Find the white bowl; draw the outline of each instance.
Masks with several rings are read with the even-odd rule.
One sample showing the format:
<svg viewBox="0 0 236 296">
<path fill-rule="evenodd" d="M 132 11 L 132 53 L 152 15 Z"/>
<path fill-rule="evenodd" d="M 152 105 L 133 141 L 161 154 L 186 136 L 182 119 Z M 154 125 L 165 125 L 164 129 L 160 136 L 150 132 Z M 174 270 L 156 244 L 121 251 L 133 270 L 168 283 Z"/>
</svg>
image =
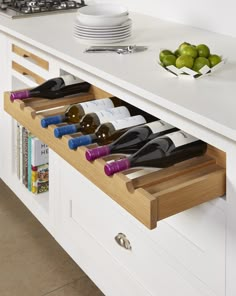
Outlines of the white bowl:
<svg viewBox="0 0 236 296">
<path fill-rule="evenodd" d="M 78 9 L 78 13 L 81 15 L 91 17 L 89 16 L 96 17 L 117 17 L 123 15 L 128 15 L 128 11 L 126 7 L 118 4 L 107 3 L 103 3 L 101 4 L 97 4 L 81 7 L 83 8 Z"/>
<path fill-rule="evenodd" d="M 77 20 L 83 25 L 84 25 L 92 27 L 107 27 L 116 26 L 120 25 L 124 23 L 128 20 L 128 15 L 125 15 L 117 17 L 109 17 L 97 18 L 89 17 L 81 15 L 77 15 Z"/>
<path fill-rule="evenodd" d="M 81 24 L 88 26 L 115 26 L 120 25 L 128 20 L 129 16 L 127 9 L 123 6 L 114 4 L 98 4 L 100 5 L 95 4 L 97 5 L 92 5 L 83 7 L 78 10 L 76 18 L 78 19 Z"/>
</svg>

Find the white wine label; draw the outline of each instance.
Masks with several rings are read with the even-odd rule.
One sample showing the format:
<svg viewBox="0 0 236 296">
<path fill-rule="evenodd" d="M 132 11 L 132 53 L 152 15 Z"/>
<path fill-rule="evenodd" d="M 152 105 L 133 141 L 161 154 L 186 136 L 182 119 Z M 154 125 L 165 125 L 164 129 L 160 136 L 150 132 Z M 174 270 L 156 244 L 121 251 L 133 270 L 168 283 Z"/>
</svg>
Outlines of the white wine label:
<svg viewBox="0 0 236 296">
<path fill-rule="evenodd" d="M 168 130 L 174 128 L 173 126 L 161 120 L 157 121 L 155 121 L 144 125 L 147 126 L 148 126 L 154 134 L 160 132 Z"/>
<path fill-rule="evenodd" d="M 200 140 L 190 135 L 183 131 L 178 131 L 173 133 L 168 134 L 168 137 L 171 139 L 175 146 L 176 147 L 177 147 L 181 146 Z"/>
<path fill-rule="evenodd" d="M 80 103 L 80 105 L 83 109 L 85 114 L 92 112 L 93 112 L 106 109 L 113 108 L 114 106 L 114 105 L 111 99 L 107 98 L 105 98 L 103 99 L 95 100 L 82 103 Z"/>
<path fill-rule="evenodd" d="M 113 121 L 113 120 L 125 118 L 130 116 L 130 112 L 129 111 L 126 107 L 122 106 L 120 107 L 108 109 L 101 111 L 96 112 L 96 114 L 98 117 L 100 121 L 100 124 L 107 122 Z"/>
<path fill-rule="evenodd" d="M 66 75 L 64 75 L 60 77 L 64 80 L 65 86 L 74 84 L 82 82 L 82 80 L 70 74 Z"/>
<path fill-rule="evenodd" d="M 140 115 L 136 115 L 138 116 L 134 116 L 126 118 L 113 121 L 110 122 L 116 130 L 122 129 L 146 123 L 146 121 L 144 117 Z"/>
</svg>

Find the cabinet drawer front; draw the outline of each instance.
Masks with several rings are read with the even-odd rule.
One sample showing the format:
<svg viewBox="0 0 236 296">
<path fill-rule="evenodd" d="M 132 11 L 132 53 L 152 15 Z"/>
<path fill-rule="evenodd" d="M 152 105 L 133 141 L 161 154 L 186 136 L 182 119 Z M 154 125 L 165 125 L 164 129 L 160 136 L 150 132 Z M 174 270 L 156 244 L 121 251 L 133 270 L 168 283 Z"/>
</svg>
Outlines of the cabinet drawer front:
<svg viewBox="0 0 236 296">
<path fill-rule="evenodd" d="M 74 260 L 86 273 L 104 293 L 105 295 L 114 296 L 126 295 L 135 296 L 152 296 L 149 292 L 122 266 L 119 261 L 114 258 L 108 251 L 104 249 L 102 245 L 97 242 L 85 229 L 77 224 L 74 228 L 73 222 L 69 224 L 61 223 L 58 226 L 60 229 L 56 238 L 60 244 Z"/>
<path fill-rule="evenodd" d="M 42 83 L 46 80 L 51 79 L 50 70 L 50 66 L 47 55 L 40 51 L 26 44 L 22 43 L 17 40 L 12 40 L 11 44 L 11 48 L 10 57 L 12 65 L 12 75 L 30 87 L 34 87 L 37 85 Z"/>
<path fill-rule="evenodd" d="M 126 269 L 131 273 L 134 278 L 141 282 L 144 286 L 152 295 L 156 295 L 156 290 L 161 296 L 178 295 L 189 295 L 193 296 L 206 295 L 214 295 L 207 286 L 197 279 L 194 274 L 189 273 L 185 268 L 168 254 L 165 249 L 154 243 L 136 227 L 132 224 L 126 216 L 121 214 L 122 209 L 118 209 L 116 205 L 104 193 L 94 186 L 75 170 L 63 161 L 63 176 L 62 181 L 64 189 L 70 187 L 70 190 L 66 192 L 61 191 L 62 197 L 62 223 L 73 238 L 79 243 L 80 239 L 76 229 L 81 227 L 91 235 L 97 241 Z M 130 250 L 120 246 L 115 239 L 118 233 L 124 233 L 132 246 Z M 76 186 L 69 186 L 74 183 L 76 181 Z M 196 289 L 191 286 L 194 285 Z"/>
<path fill-rule="evenodd" d="M 32 71 L 19 64 L 14 61 L 12 61 L 12 69 L 17 72 L 21 75 L 25 76 L 29 79 L 34 81 L 37 84 L 41 84 L 46 80 L 40 76 Z"/>
<path fill-rule="evenodd" d="M 17 44 L 12 44 L 12 52 L 26 60 L 28 60 L 33 63 L 44 69 L 48 71 L 49 69 L 49 62 L 46 60 L 31 52 L 21 47 L 16 45 Z"/>
<path fill-rule="evenodd" d="M 225 264 L 226 240 L 226 235 L 225 231 L 226 223 L 225 215 L 224 211 L 215 204 L 208 202 L 166 219 L 160 222 L 157 228 L 151 232 L 142 227 L 142 231 L 156 244 L 165 250 L 172 258 L 178 262 L 208 286 L 216 295 L 221 296 L 225 295 L 225 282 L 226 268 Z"/>
</svg>

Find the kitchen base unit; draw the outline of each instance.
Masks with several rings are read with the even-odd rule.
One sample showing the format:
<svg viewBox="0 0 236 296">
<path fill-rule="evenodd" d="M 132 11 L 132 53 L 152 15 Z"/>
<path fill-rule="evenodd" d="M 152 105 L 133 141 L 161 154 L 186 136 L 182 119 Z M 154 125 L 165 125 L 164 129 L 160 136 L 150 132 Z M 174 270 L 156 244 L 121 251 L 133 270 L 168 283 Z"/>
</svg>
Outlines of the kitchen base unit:
<svg viewBox="0 0 236 296">
<path fill-rule="evenodd" d="M 103 173 L 104 162 L 120 155 L 109 156 L 90 163 L 85 159 L 85 147 L 80 147 L 75 151 L 68 148 L 69 135 L 64 136 L 60 139 L 54 137 L 54 130 L 57 125 L 50 125 L 47 129 L 43 129 L 40 124 L 42 118 L 58 113 L 64 105 L 100 98 L 111 95 L 93 86 L 89 94 L 75 96 L 70 98 L 50 100 L 41 98 L 10 101 L 9 93 L 5 93 L 4 104 L 5 111 L 50 147 L 50 189 L 48 199 L 48 218 L 51 223 L 49 228 L 59 242 L 107 295 L 119 294 L 129 290 L 131 294 L 136 295 L 135 288 L 140 286 L 144 289 L 138 288 L 140 295 L 154 295 L 158 289 L 162 296 L 170 295 L 179 290 L 179 294 L 200 295 L 221 295 L 225 287 L 224 277 L 225 273 L 224 263 L 225 243 L 225 223 L 224 212 L 214 205 L 216 197 L 224 195 L 225 191 L 225 153 L 209 145 L 206 155 L 194 158 L 163 170 L 151 172 L 141 169 L 129 170 L 109 178 Z M 103 264 L 103 271 L 108 273 L 111 268 L 115 274 L 110 275 L 110 281 L 107 287 L 105 277 L 99 278 L 93 272 Z M 117 274 L 127 274 L 131 279 L 120 290 L 122 277 Z M 192 228 L 197 233 L 202 233 L 203 239 L 194 234 L 190 240 Z M 196 210 L 201 219 L 196 223 L 193 218 Z M 150 236 L 148 228 L 152 229 L 158 227 Z M 212 199 L 213 204 L 202 204 Z M 212 233 L 210 241 L 208 237 L 208 230 Z M 172 215 L 182 212 L 179 217 Z M 170 279 L 173 285 L 167 284 Z M 99 256 L 99 251 L 105 254 Z M 80 247 L 85 251 L 79 252 Z M 109 265 L 115 264 L 114 269 Z M 36 198 L 41 201 L 40 195 Z M 103 258 L 100 264 L 98 259 Z M 126 213 L 122 207 L 131 214 Z M 89 254 L 94 254 L 94 258 Z"/>
<path fill-rule="evenodd" d="M 86 44 L 78 43 L 69 32 L 73 26 L 73 17 L 66 15 L 45 16 L 42 23 L 40 18 L 24 19 L 13 21 L 0 17 L 0 88 L 1 92 L 0 131 L 2 141 L 0 158 L 1 164 L 0 175 L 2 179 L 106 295 L 174 296 L 236 296 L 235 276 L 236 272 L 236 180 L 236 142 L 234 106 L 235 83 L 232 78 L 236 73 L 232 65 L 235 60 L 235 39 L 230 37 L 142 15 L 132 14 L 135 23 L 134 32 L 139 38 L 133 39 L 137 45 L 148 45 L 148 51 L 131 55 L 96 54 L 85 54 Z M 132 169 L 109 178 L 102 174 L 103 165 L 108 158 L 88 163 L 84 158 L 85 147 L 72 151 L 67 148 L 70 135 L 57 140 L 53 136 L 55 125 L 43 130 L 40 126 L 40 119 L 50 113 L 47 108 L 59 108 L 65 104 L 74 103 L 87 99 L 107 97 L 111 94 L 131 104 L 208 143 L 207 155 L 179 164 L 159 172 L 148 172 Z M 179 34 L 180 26 L 188 36 L 195 36 L 199 41 L 213 43 L 227 53 L 230 62 L 212 75 L 197 80 L 179 79 L 170 76 L 155 62 L 160 48 L 173 48 L 180 43 Z M 47 193 L 36 196 L 32 194 L 18 181 L 16 169 L 16 121 L 22 123 L 49 146 L 49 167 L 50 189 Z M 10 102 L 8 91 L 35 87 L 46 80 L 69 73 L 94 86 L 87 96 L 53 101 L 38 99 Z M 56 34 L 53 22 L 58 24 L 62 39 Z M 158 38 L 159 27 L 169 38 Z"/>
</svg>

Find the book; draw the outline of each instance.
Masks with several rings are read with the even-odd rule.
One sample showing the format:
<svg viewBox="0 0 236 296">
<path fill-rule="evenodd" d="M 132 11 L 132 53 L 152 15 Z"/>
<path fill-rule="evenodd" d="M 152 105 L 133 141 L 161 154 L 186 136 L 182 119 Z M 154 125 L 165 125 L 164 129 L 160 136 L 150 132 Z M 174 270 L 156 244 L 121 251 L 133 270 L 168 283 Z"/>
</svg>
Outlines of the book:
<svg viewBox="0 0 236 296">
<path fill-rule="evenodd" d="M 35 166 L 36 167 L 45 164 L 47 164 L 49 160 L 49 153 L 48 146 L 37 138 L 38 137 L 32 137 L 31 140 L 31 166 Z"/>
<path fill-rule="evenodd" d="M 45 164 L 37 166 L 32 166 L 31 177 L 31 189 L 32 193 L 37 194 L 42 193 L 48 191 L 49 187 L 49 168 L 48 164 Z"/>
<path fill-rule="evenodd" d="M 20 179 L 20 125 L 17 121 L 16 130 L 16 173 L 18 178 Z"/>
<path fill-rule="evenodd" d="M 24 126 L 22 129 L 22 180 L 24 185 L 28 188 L 28 136 L 29 132 Z"/>
<path fill-rule="evenodd" d="M 31 170 L 32 172 L 31 163 L 31 145 L 32 139 L 34 136 L 30 131 L 28 134 L 28 190 L 31 191 Z"/>
<path fill-rule="evenodd" d="M 49 158 L 49 151 L 48 146 L 36 137 L 32 136 L 29 139 L 29 148 L 31 156 L 29 160 L 28 167 L 30 164 L 31 170 L 30 174 L 31 176 L 30 184 L 31 183 L 30 190 L 31 188 L 32 193 L 37 194 L 48 191 L 49 185 L 48 172 L 49 168 L 48 164 Z"/>
<path fill-rule="evenodd" d="M 23 157 L 22 146 L 22 142 L 23 126 L 21 125 L 19 125 L 19 178 L 22 183 L 23 181 Z"/>
</svg>

